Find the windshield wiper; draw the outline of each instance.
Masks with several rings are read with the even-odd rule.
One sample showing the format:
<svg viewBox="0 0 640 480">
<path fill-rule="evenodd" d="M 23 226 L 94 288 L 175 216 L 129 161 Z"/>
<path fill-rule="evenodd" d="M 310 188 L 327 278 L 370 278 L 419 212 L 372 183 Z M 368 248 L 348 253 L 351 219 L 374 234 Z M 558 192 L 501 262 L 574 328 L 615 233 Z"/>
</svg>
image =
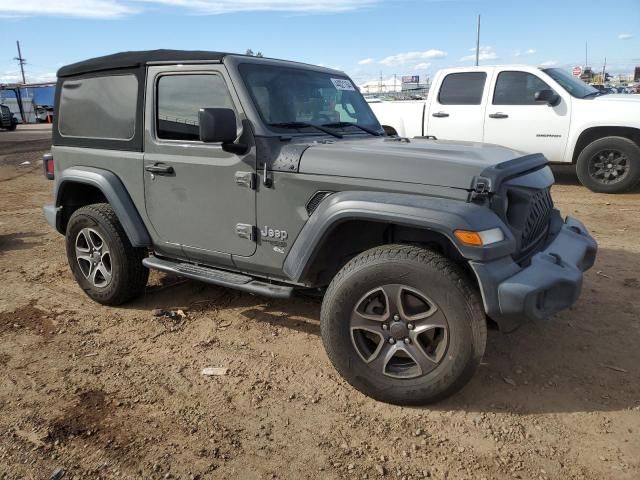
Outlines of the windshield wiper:
<svg viewBox="0 0 640 480">
<path fill-rule="evenodd" d="M 591 92 L 587 94 L 582 97 L 583 99 L 592 96 L 597 96 L 602 95 L 602 92 L 598 91 L 594 91 L 596 92 Z"/>
<path fill-rule="evenodd" d="M 314 128 L 318 130 L 333 136 L 337 138 L 344 138 L 343 135 L 328 128 L 321 126 L 305 122 L 279 122 L 275 123 L 270 123 L 267 125 L 276 127 L 287 128 L 303 128 L 307 127 Z"/>
<path fill-rule="evenodd" d="M 360 129 L 365 132 L 375 136 L 381 136 L 381 133 L 377 131 L 367 127 L 360 125 L 356 123 L 341 121 L 342 122 L 337 122 L 322 124 L 322 126 L 329 127 L 343 127 L 352 126 Z"/>
</svg>

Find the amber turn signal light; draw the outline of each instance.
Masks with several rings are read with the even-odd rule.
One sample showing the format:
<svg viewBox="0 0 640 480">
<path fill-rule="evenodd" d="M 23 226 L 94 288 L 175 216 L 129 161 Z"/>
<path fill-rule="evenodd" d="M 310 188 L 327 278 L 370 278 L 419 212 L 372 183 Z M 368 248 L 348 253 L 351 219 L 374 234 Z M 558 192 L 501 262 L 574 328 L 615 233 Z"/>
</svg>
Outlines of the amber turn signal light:
<svg viewBox="0 0 640 480">
<path fill-rule="evenodd" d="M 463 230 L 455 230 L 454 233 L 455 237 L 461 242 L 466 245 L 477 246 L 482 246 L 483 244 L 482 239 L 478 232 Z"/>
</svg>

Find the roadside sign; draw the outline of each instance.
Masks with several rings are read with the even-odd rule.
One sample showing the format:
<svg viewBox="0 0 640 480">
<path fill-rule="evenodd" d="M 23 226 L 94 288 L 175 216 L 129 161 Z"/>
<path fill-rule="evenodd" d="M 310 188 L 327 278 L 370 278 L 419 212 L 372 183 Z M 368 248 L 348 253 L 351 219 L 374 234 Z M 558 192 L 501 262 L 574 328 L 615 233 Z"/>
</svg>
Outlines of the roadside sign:
<svg viewBox="0 0 640 480">
<path fill-rule="evenodd" d="M 402 83 L 419 83 L 419 76 L 402 76 L 401 79 Z"/>
<path fill-rule="evenodd" d="M 581 76 L 583 71 L 581 66 L 575 66 L 572 70 L 572 72 L 573 76 L 578 77 L 580 77 Z"/>
</svg>

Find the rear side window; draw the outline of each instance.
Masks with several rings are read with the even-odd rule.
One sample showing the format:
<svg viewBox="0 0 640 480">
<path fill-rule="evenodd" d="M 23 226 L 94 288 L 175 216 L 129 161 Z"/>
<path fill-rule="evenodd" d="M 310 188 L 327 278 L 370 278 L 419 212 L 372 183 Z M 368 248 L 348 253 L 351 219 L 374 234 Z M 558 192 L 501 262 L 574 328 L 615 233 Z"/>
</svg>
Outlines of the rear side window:
<svg viewBox="0 0 640 480">
<path fill-rule="evenodd" d="M 465 73 L 453 73 L 446 76 L 443 81 L 440 90 L 438 98 L 439 103 L 443 105 L 480 105 L 482 101 L 482 96 L 486 80 L 486 72 L 467 72 Z"/>
<path fill-rule="evenodd" d="M 199 121 L 198 117 L 200 108 L 234 108 L 232 100 L 222 77 L 216 74 L 191 74 L 187 75 L 167 75 L 160 77 L 157 86 L 157 135 L 160 139 L 199 141 Z"/>
<path fill-rule="evenodd" d="M 58 129 L 61 135 L 67 137 L 76 137 L 96 139 L 123 140 L 131 140 L 135 134 L 136 113 L 138 89 L 138 79 L 133 75 L 114 75 L 70 80 L 63 81 L 60 99 Z"/>
<path fill-rule="evenodd" d="M 524 72 L 506 71 L 499 74 L 497 78 L 493 99 L 493 105 L 533 105 L 537 104 L 534 97 L 536 92 L 542 90 L 551 89 L 546 83 L 536 76 L 532 74 Z"/>
</svg>

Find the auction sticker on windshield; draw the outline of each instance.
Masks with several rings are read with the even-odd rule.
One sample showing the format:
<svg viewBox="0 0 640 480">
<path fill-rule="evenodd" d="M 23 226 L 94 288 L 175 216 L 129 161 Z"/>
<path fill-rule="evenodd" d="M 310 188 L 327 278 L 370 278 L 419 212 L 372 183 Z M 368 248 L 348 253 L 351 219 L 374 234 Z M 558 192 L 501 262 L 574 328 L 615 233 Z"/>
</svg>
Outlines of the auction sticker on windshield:
<svg viewBox="0 0 640 480">
<path fill-rule="evenodd" d="M 336 89 L 340 90 L 355 91 L 355 89 L 353 85 L 349 80 L 345 79 L 341 79 L 331 78 L 331 80 L 334 85 Z"/>
</svg>

